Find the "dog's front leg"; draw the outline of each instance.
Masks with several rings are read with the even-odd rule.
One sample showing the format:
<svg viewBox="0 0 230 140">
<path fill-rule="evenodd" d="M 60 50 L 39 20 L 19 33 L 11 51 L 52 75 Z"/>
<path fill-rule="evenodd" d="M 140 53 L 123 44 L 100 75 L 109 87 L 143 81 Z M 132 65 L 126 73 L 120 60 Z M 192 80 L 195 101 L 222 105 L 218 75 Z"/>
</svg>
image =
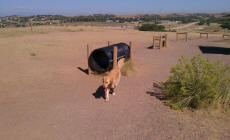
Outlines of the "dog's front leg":
<svg viewBox="0 0 230 140">
<path fill-rule="evenodd" d="M 113 86 L 113 90 L 112 95 L 116 95 L 116 86 Z"/>
<path fill-rule="evenodd" d="M 105 93 L 105 100 L 108 101 L 109 101 L 109 91 L 108 89 Z"/>
</svg>

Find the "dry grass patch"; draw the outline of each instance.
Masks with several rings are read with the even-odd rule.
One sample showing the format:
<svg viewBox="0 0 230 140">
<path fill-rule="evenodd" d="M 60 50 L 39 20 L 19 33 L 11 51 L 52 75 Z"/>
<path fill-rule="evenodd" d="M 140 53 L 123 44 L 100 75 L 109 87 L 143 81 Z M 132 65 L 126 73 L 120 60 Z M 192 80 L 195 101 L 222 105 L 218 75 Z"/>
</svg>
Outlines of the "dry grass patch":
<svg viewBox="0 0 230 140">
<path fill-rule="evenodd" d="M 31 27 L 17 28 L 6 28 L 0 29 L 0 37 L 11 37 L 27 35 L 40 34 L 47 34 L 55 32 L 80 32 L 88 30 L 95 30 L 99 29 L 95 27 L 79 26 L 34 26 L 32 32 L 30 28 Z"/>
<path fill-rule="evenodd" d="M 230 45 L 230 39 L 224 39 L 222 40 L 214 41 L 212 42 L 220 43 L 224 43 Z"/>
<path fill-rule="evenodd" d="M 30 56 L 36 56 L 36 53 L 32 52 L 34 53 L 30 53 Z"/>
<path fill-rule="evenodd" d="M 134 65 L 132 61 L 130 60 L 129 60 L 126 62 L 125 63 L 121 70 L 121 73 L 123 76 L 127 76 L 129 72 L 134 70 Z"/>
</svg>

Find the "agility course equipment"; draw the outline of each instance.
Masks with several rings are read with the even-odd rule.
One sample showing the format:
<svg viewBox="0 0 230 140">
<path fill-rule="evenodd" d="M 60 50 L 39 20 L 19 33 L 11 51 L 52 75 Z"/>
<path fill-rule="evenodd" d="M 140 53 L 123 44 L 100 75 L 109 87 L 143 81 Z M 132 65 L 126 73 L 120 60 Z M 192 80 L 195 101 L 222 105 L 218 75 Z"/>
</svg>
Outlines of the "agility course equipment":
<svg viewBox="0 0 230 140">
<path fill-rule="evenodd" d="M 176 41 L 178 41 L 179 37 L 179 35 L 184 35 L 185 37 L 186 43 L 188 40 L 188 33 L 187 32 L 179 33 L 177 31 L 176 37 Z"/>
<path fill-rule="evenodd" d="M 91 52 L 90 51 L 88 44 L 87 47 L 87 52 L 88 70 L 88 74 L 92 73 L 90 72 L 95 72 L 100 74 L 109 71 L 114 67 L 116 67 L 117 63 L 121 58 L 125 58 L 125 61 L 132 59 L 132 42 L 130 42 L 128 46 L 126 43 L 120 43 L 96 49 Z M 107 44 L 109 45 L 109 43 Z"/>
<path fill-rule="evenodd" d="M 153 39 L 153 49 L 157 47 L 156 43 L 157 45 L 157 41 L 158 41 L 159 47 L 160 50 L 162 47 L 167 47 L 168 45 L 168 37 L 166 33 L 165 35 L 155 36 L 154 34 Z"/>
<path fill-rule="evenodd" d="M 223 34 L 222 36 L 224 40 L 226 38 L 224 37 L 229 37 L 229 35 L 228 34 Z"/>
<path fill-rule="evenodd" d="M 202 38 L 202 35 L 205 35 L 207 40 L 209 36 L 209 34 L 207 33 L 200 33 L 200 38 Z"/>
</svg>

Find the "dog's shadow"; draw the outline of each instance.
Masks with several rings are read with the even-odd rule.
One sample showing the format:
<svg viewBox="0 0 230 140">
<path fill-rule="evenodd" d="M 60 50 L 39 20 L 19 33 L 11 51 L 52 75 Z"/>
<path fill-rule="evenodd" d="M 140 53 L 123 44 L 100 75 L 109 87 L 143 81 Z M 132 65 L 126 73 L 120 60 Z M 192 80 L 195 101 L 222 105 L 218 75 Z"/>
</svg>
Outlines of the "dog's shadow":
<svg viewBox="0 0 230 140">
<path fill-rule="evenodd" d="M 91 94 L 97 99 L 100 99 L 101 98 L 105 99 L 105 95 L 104 88 L 101 84 L 101 86 L 99 86 L 95 93 Z M 112 94 L 114 90 L 115 89 L 111 89 L 109 93 L 110 94 Z"/>
<path fill-rule="evenodd" d="M 84 69 L 80 67 L 77 67 L 78 69 L 88 75 L 89 73 L 88 69 Z"/>
<path fill-rule="evenodd" d="M 153 48 L 152 44 L 151 46 L 145 47 L 148 49 L 153 49 Z"/>
<path fill-rule="evenodd" d="M 103 86 L 99 86 L 95 93 L 92 94 L 96 99 L 100 99 L 101 98 L 105 99 L 105 94 Z"/>
<path fill-rule="evenodd" d="M 146 47 L 148 49 L 153 49 L 154 50 L 159 49 L 161 48 L 157 47 L 154 48 L 153 45 Z"/>
</svg>

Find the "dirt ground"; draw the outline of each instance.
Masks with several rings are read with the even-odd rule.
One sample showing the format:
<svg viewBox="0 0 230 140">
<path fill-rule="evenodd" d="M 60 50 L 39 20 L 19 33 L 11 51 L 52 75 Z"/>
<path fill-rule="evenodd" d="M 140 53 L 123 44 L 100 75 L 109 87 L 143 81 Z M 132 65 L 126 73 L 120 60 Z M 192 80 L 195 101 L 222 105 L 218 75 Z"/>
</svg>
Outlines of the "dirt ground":
<svg viewBox="0 0 230 140">
<path fill-rule="evenodd" d="M 17 36 L 1 36 L 0 42 L 0 139 L 5 140 L 104 140 L 152 140 L 156 139 L 161 140 L 171 139 L 180 140 L 198 140 L 211 139 L 215 140 L 219 139 L 230 140 L 230 115 L 217 112 L 201 111 L 194 112 L 188 111 L 183 112 L 172 110 L 156 97 L 161 93 L 158 89 L 154 88 L 153 83 L 158 82 L 165 81 L 170 74 L 170 69 L 182 55 L 191 57 L 197 54 L 201 54 L 210 60 L 222 59 L 225 63 L 230 64 L 230 59 L 229 55 L 217 54 L 202 54 L 198 46 L 214 46 L 230 48 L 230 45 L 218 40 L 222 40 L 221 35 L 210 35 L 209 40 L 203 39 L 199 39 L 199 34 L 192 34 L 189 42 L 181 41 L 175 42 L 175 33 L 169 33 L 169 47 L 158 50 L 148 49 L 152 44 L 152 32 L 141 32 L 133 30 L 103 29 L 99 30 L 91 30 L 55 32 L 40 34 L 28 34 Z M 134 56 L 135 70 L 125 77 L 122 77 L 117 91 L 117 95 L 110 98 L 110 102 L 105 102 L 103 98 L 96 98 L 94 95 L 103 82 L 101 76 L 89 76 L 83 71 L 87 68 L 86 61 L 86 45 L 87 43 L 94 48 L 106 46 L 108 40 L 113 43 L 133 41 L 134 47 Z"/>
</svg>

